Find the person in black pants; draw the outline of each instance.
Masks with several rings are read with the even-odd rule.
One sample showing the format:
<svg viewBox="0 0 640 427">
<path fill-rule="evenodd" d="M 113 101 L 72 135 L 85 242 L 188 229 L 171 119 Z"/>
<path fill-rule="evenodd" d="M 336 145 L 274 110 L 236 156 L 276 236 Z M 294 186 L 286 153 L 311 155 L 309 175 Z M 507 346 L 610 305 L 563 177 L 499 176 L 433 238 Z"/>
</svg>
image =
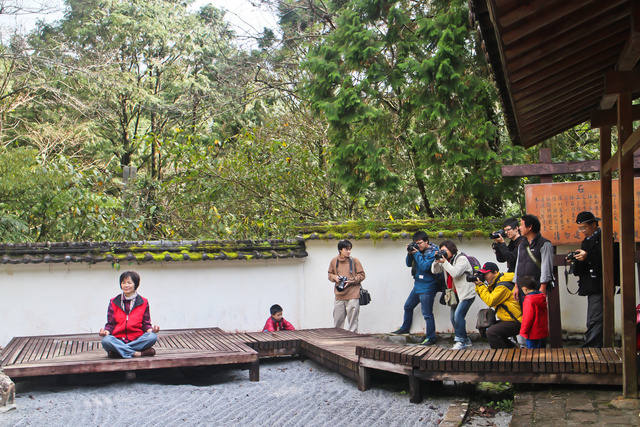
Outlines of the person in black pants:
<svg viewBox="0 0 640 427">
<path fill-rule="evenodd" d="M 601 246 L 601 230 L 599 226 L 600 218 L 595 217 L 594 213 L 587 211 L 578 213 L 576 220 L 579 230 L 585 237 L 581 244 L 581 249 L 574 253 L 572 261 L 574 263 L 573 274 L 578 277 L 579 290 L 578 295 L 588 297 L 587 318 L 584 347 L 592 347 L 601 348 L 603 344 L 603 292 Z"/>
</svg>

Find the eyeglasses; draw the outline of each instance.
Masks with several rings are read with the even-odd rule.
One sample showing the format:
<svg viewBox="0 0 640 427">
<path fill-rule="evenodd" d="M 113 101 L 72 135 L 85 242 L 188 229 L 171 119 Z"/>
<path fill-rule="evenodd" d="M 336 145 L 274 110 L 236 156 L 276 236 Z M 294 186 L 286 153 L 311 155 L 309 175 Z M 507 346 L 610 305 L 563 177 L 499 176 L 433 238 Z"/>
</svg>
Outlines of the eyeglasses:
<svg viewBox="0 0 640 427">
<path fill-rule="evenodd" d="M 514 229 L 510 227 L 505 227 L 504 230 L 506 232 L 512 231 Z"/>
</svg>

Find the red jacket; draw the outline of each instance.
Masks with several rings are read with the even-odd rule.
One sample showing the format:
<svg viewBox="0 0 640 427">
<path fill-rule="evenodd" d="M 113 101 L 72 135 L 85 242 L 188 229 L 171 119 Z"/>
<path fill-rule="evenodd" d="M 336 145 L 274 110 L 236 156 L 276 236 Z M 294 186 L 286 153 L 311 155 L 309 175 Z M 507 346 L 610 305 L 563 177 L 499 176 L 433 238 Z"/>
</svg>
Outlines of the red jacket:
<svg viewBox="0 0 640 427">
<path fill-rule="evenodd" d="M 115 337 L 127 343 L 135 340 L 144 334 L 148 329 L 152 327 L 150 323 L 149 306 L 148 300 L 138 295 L 133 303 L 128 314 L 121 307 L 122 293 L 110 301 L 105 328 Z"/>
<path fill-rule="evenodd" d="M 520 331 L 520 335 L 527 339 L 540 339 L 548 337 L 548 320 L 546 295 L 538 291 L 534 291 L 524 296 L 522 322 Z"/>
<path fill-rule="evenodd" d="M 266 331 L 275 332 L 273 331 L 288 330 L 295 330 L 294 326 L 283 318 L 280 322 L 275 322 L 273 317 L 269 317 L 265 324 L 263 328 L 263 332 Z"/>
</svg>

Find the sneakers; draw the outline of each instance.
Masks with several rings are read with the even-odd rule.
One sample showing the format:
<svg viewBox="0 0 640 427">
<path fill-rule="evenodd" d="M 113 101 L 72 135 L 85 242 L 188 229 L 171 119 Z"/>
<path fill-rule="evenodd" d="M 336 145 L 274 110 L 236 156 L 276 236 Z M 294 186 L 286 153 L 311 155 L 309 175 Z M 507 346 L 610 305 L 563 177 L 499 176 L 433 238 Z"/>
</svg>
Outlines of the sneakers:
<svg viewBox="0 0 640 427">
<path fill-rule="evenodd" d="M 461 350 L 466 348 L 466 344 L 462 342 L 456 342 L 452 348 L 454 350 Z"/>
<path fill-rule="evenodd" d="M 473 344 L 470 338 L 467 338 L 465 342 L 466 347 L 472 347 Z"/>
<path fill-rule="evenodd" d="M 420 343 L 420 345 L 427 346 L 431 346 L 436 344 L 436 340 L 427 338 L 425 340 Z"/>
<path fill-rule="evenodd" d="M 400 335 L 403 334 L 409 334 L 409 331 L 404 329 L 402 327 L 390 333 Z"/>
</svg>

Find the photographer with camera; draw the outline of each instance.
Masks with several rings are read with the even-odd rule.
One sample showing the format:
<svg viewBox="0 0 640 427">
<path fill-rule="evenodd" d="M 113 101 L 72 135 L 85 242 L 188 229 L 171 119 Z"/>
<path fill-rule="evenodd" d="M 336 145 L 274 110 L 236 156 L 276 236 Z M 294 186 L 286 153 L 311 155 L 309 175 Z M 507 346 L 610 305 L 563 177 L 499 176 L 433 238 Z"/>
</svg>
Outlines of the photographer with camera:
<svg viewBox="0 0 640 427">
<path fill-rule="evenodd" d="M 475 290 L 478 295 L 487 305 L 495 310 L 498 321 L 486 330 L 486 335 L 490 345 L 491 349 L 508 348 L 514 348 L 515 344 L 508 338 L 517 336 L 520 331 L 522 319 L 522 311 L 518 302 L 513 299 L 512 294 L 514 283 L 513 284 L 514 273 L 500 273 L 497 264 L 488 261 L 473 277 L 475 285 Z"/>
<path fill-rule="evenodd" d="M 494 240 L 492 247 L 495 254 L 497 262 L 502 263 L 507 262 L 507 272 L 514 272 L 517 259 L 519 245 L 525 240 L 525 237 L 520 234 L 518 221 L 514 218 L 511 218 L 504 221 L 502 229 L 490 234 L 490 238 Z M 509 238 L 509 244 L 505 244 L 505 238 Z"/>
<path fill-rule="evenodd" d="M 579 286 L 578 295 L 587 297 L 587 330 L 585 334 L 585 341 L 582 347 L 592 347 L 601 348 L 603 344 L 603 294 L 601 240 L 601 230 L 599 226 L 600 218 L 595 217 L 594 213 L 587 211 L 578 213 L 576 220 L 579 230 L 585 237 L 581 244 L 581 249 L 567 255 L 567 259 L 573 263 L 573 274 L 579 278 L 578 282 Z"/>
<path fill-rule="evenodd" d="M 431 272 L 431 267 L 434 260 L 434 255 L 438 249 L 436 245 L 430 243 L 427 233 L 423 231 L 419 231 L 413 234 L 413 242 L 407 245 L 406 265 L 411 268 L 411 274 L 414 279 L 414 286 L 404 305 L 404 317 L 402 326 L 397 330 L 392 333 L 397 334 L 408 334 L 412 325 L 413 315 L 413 311 L 418 304 L 421 304 L 422 313 L 426 323 L 426 329 L 425 338 L 420 345 L 433 345 L 436 343 L 435 326 L 435 321 L 433 313 L 433 307 L 435 296 L 438 291 L 438 285 L 435 278 Z"/>
<path fill-rule="evenodd" d="M 453 349 L 460 350 L 473 345 L 467 334 L 465 317 L 470 307 L 475 299 L 474 284 L 467 281 L 467 276 L 473 273 L 472 267 L 467 257 L 463 254 L 458 252 L 458 248 L 454 242 L 450 240 L 445 240 L 440 245 L 440 251 L 435 253 L 435 260 L 431 268 L 432 273 L 437 274 L 443 271 L 447 288 L 452 290 L 458 303 L 447 302 L 451 309 L 450 314 L 450 319 L 455 332 L 454 344 Z"/>
<path fill-rule="evenodd" d="M 334 285 L 334 293 L 335 297 L 333 314 L 334 320 L 334 326 L 337 328 L 344 328 L 346 319 L 348 324 L 346 329 L 353 332 L 358 332 L 358 327 L 360 288 L 360 284 L 365 278 L 365 273 L 359 259 L 351 257 L 352 243 L 347 240 L 341 240 L 338 244 L 339 255 L 333 258 L 329 264 L 328 273 L 328 278 Z"/>
</svg>

